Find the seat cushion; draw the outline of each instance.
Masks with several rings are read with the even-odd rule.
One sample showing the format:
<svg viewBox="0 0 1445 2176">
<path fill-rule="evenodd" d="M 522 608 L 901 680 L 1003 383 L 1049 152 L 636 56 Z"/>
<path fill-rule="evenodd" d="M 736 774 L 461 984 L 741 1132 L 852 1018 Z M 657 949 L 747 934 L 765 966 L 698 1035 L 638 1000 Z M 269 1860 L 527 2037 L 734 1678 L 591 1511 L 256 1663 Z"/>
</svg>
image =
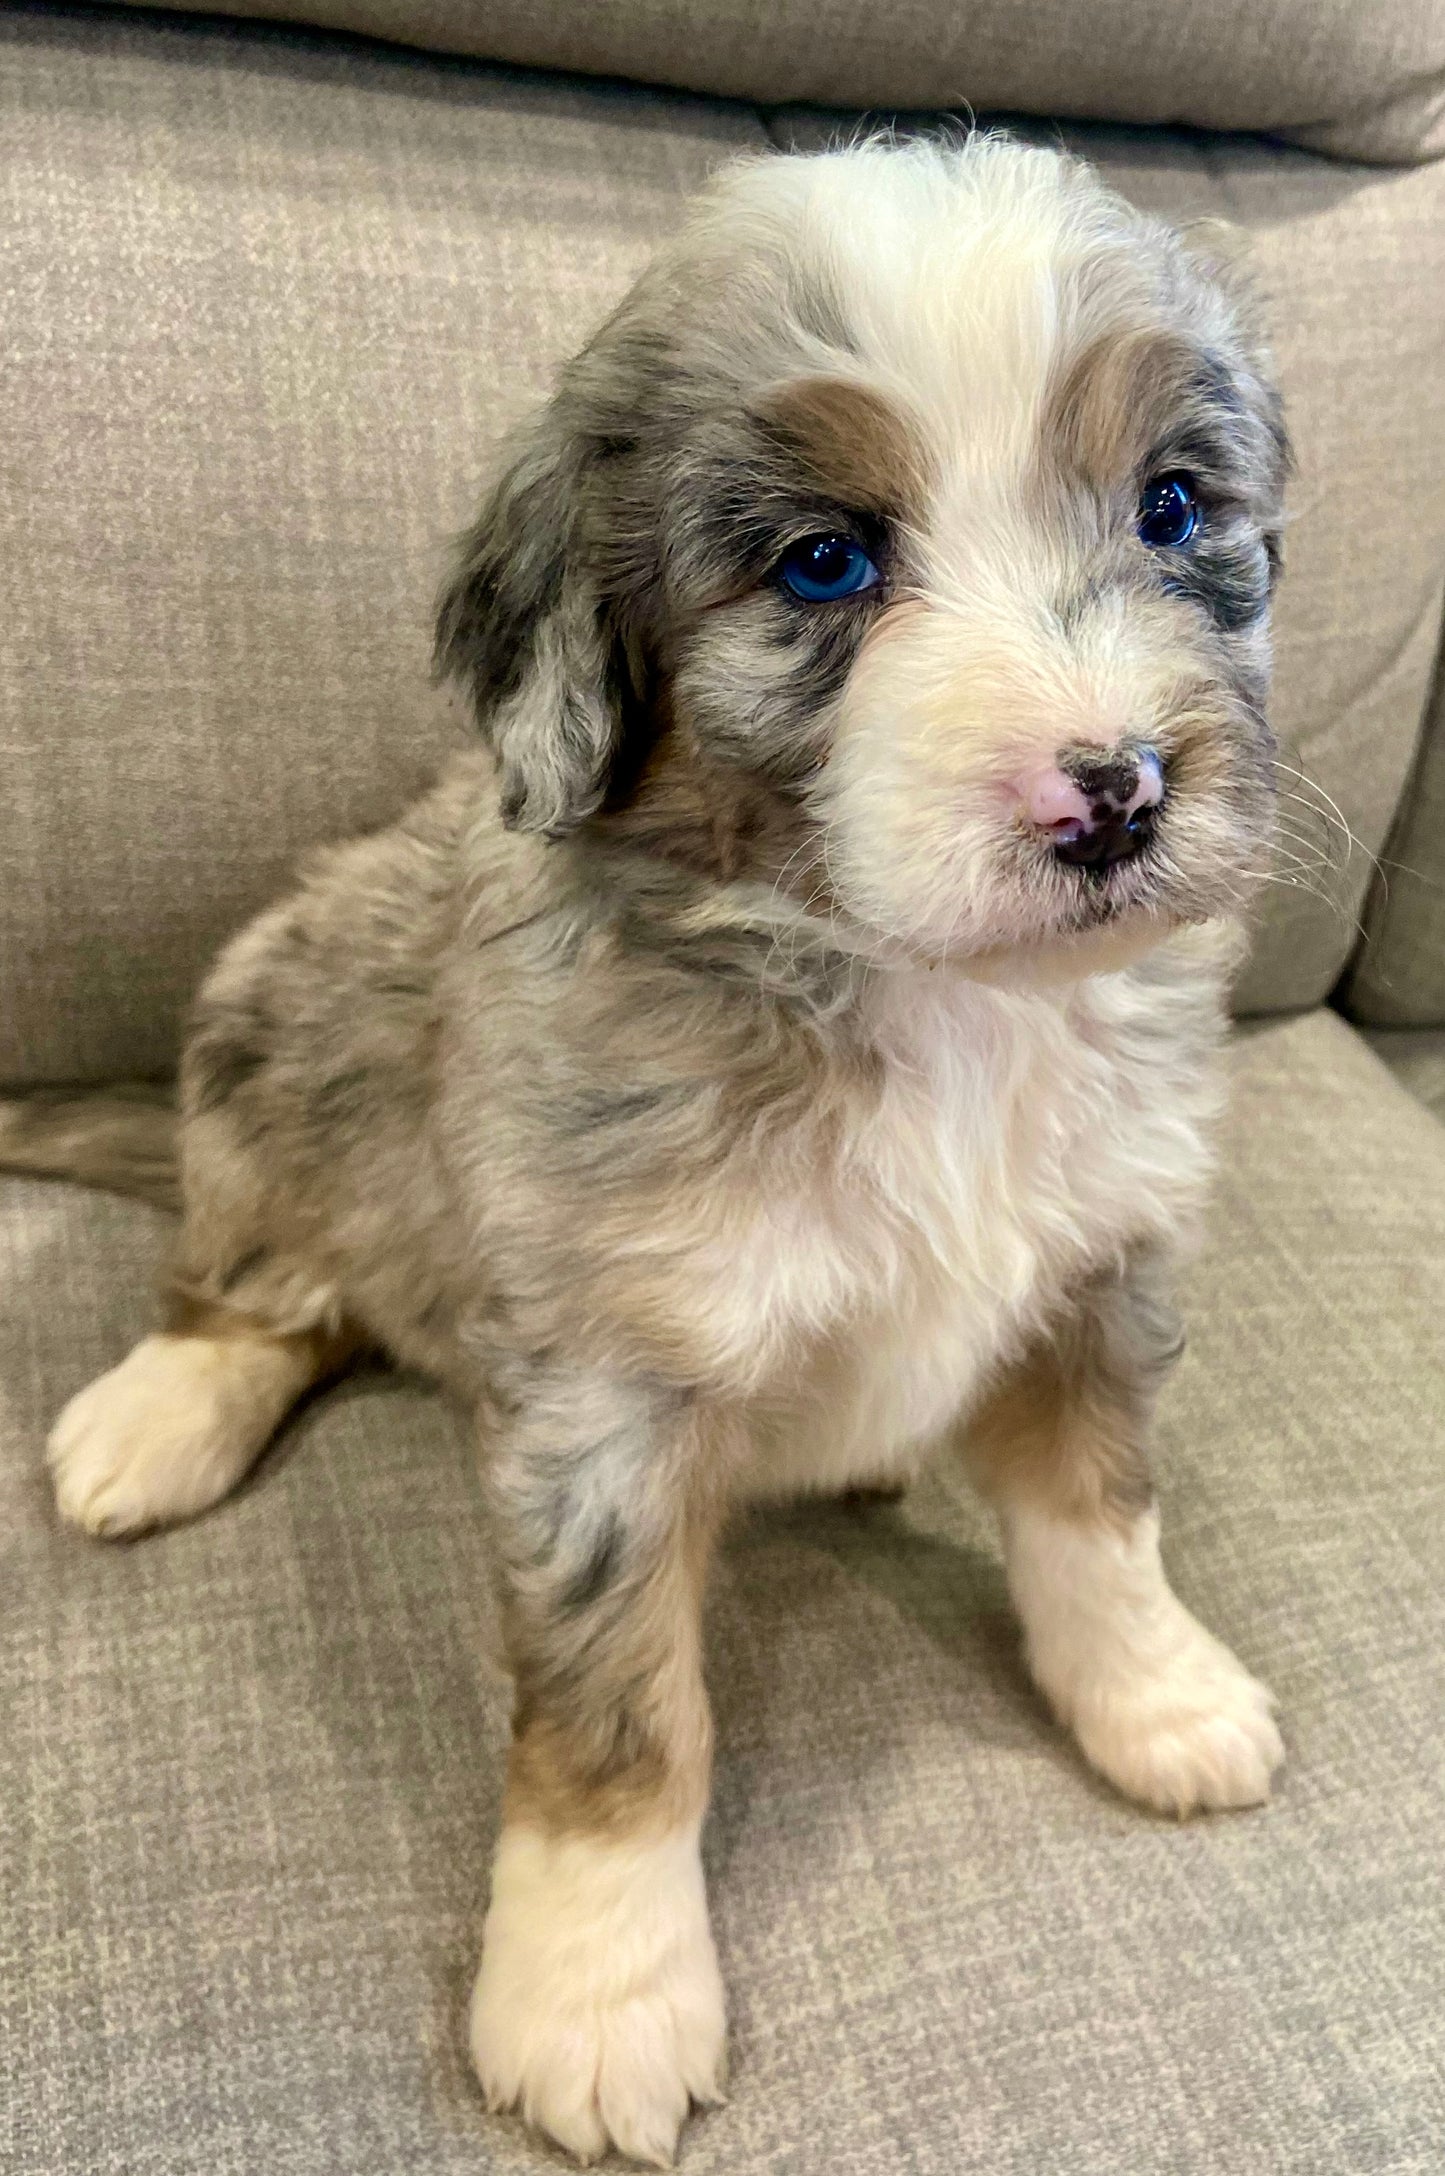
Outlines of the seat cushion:
<svg viewBox="0 0 1445 2176">
<path fill-rule="evenodd" d="M 1420 1030 L 1398 1029 L 1368 1029 L 1363 1031 L 1370 1046 L 1403 1085 L 1441 1120 L 1445 1122 L 1445 1028 Z"/>
<path fill-rule="evenodd" d="M 1169 1559 L 1181 1593 L 1279 1693 L 1292 1762 L 1269 1810 L 1176 1826 L 1133 1811 L 1087 1773 L 1025 1683 L 989 1524 L 950 1474 L 923 1483 L 897 1511 L 814 1506 L 745 1522 L 725 1550 L 712 1593 L 707 1653 L 719 1725 L 717 1797 L 705 1845 L 733 2021 L 733 2101 L 690 2130 L 682 2163 L 692 2176 L 1044 2176 L 1409 2174 L 1437 2169 L 1445 2088 L 1435 2049 L 1445 1917 L 1439 1658 L 1445 1647 L 1445 1134 L 1334 1016 L 1255 1029 L 1234 1050 L 1235 1093 L 1209 1247 L 1190 1280 L 1191 1347 L 1163 1406 L 1159 1463 Z M 164 1217 L 60 1186 L 7 1182 L 0 1200 L 0 1799 L 0 2041 L 7 2053 L 0 2158 L 8 2176 L 465 2176 L 538 2174 L 560 2164 L 483 2110 L 462 2050 L 506 1735 L 507 1690 L 495 1657 L 478 1486 L 461 1426 L 426 1389 L 399 1376 L 361 1375 L 313 1402 L 238 1496 L 190 1528 L 116 1548 L 58 1529 L 41 1473 L 43 1433 L 54 1408 L 149 1325 L 148 1286 L 168 1243 Z"/>
<path fill-rule="evenodd" d="M 1161 11 L 1148 0 L 914 0 L 722 0 L 550 0 L 268 0 L 238 0 L 235 12 L 305 21 L 486 58 L 623 75 L 771 102 L 800 98 L 859 106 L 963 105 L 1151 122 L 1182 120 L 1219 129 L 1293 130 L 1348 156 L 1390 160 L 1432 157 L 1445 149 L 1445 16 L 1428 0 L 1273 0 L 1266 9 L 1242 0 Z M 172 0 L 202 10 L 210 0 Z"/>
</svg>

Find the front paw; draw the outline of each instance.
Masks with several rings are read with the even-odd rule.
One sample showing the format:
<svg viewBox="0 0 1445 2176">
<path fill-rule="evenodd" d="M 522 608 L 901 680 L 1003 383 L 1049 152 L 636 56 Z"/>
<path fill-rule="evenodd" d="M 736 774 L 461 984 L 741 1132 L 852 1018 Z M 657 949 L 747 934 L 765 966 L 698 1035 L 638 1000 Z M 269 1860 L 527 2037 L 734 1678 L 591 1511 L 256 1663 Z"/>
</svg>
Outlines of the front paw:
<svg viewBox="0 0 1445 2176">
<path fill-rule="evenodd" d="M 517 1826 L 504 1830 L 494 1863 L 492 1898 L 470 2018 L 474 2064 L 492 2109 L 519 2108 L 527 2120 L 587 2163 L 614 2147 L 637 2161 L 669 2167 L 689 2105 L 721 2099 L 725 2045 L 723 1990 L 708 1923 L 696 1835 L 691 1829 L 642 1842 L 575 1836 L 554 1838 Z"/>
<path fill-rule="evenodd" d="M 61 1516 L 95 1536 L 120 1537 L 194 1516 L 224 1495 L 250 1466 L 274 1423 L 279 1407 L 269 1395 L 272 1376 L 295 1367 L 287 1357 L 251 1343 L 157 1334 L 143 1339 L 121 1363 L 74 1395 L 54 1424 L 46 1452 Z"/>
<path fill-rule="evenodd" d="M 1093 1765 L 1126 1795 L 1158 1810 L 1182 1816 L 1196 1810 L 1246 1807 L 1264 1802 L 1284 1753 L 1269 1694 L 1171 1592 L 1160 1561 L 1157 1512 L 1146 1511 L 1125 1528 L 1016 1508 L 1004 1522 L 1010 1586 L 1024 1621 L 1029 1665 L 1036 1682 Z"/>
<path fill-rule="evenodd" d="M 1172 1815 L 1255 1806 L 1269 1799 L 1272 1777 L 1284 1759 L 1284 1746 L 1273 1715 L 1273 1697 L 1224 1646 L 1190 1618 L 1170 1650 L 1157 1658 L 1131 1657 L 1127 1665 L 1089 1677 L 1072 1686 L 1068 1712 L 1064 1714 L 1089 1762 L 1130 1798 Z"/>
</svg>

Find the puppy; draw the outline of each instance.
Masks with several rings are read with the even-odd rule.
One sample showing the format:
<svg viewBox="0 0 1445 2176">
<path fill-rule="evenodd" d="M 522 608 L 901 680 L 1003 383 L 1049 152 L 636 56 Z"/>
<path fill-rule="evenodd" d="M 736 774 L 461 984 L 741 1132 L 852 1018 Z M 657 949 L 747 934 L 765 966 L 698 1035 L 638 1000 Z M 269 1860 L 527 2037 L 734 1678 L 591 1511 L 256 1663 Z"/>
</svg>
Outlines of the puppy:
<svg viewBox="0 0 1445 2176">
<path fill-rule="evenodd" d="M 297 890 L 229 945 L 200 993 L 183 1059 L 178 1146 L 184 1221 L 166 1326 L 64 1410 L 50 1448 L 61 1512 L 91 1533 L 117 1535 L 205 1510 L 246 1472 L 296 1397 L 363 1344 L 433 1373 L 474 1411 L 517 1695 L 504 1812 L 470 2029 L 484 2090 L 576 2153 L 669 2162 L 690 2103 L 717 2095 L 724 2070 L 724 2004 L 698 1860 L 711 1748 L 698 1619 L 709 1549 L 738 1496 L 900 1481 L 941 1450 L 966 1459 L 995 1505 L 1032 1675 L 1091 1763 L 1131 1798 L 1173 1813 L 1263 1801 L 1282 1752 L 1268 1697 L 1165 1583 L 1144 1448 L 1152 1402 L 1181 1341 L 1163 1289 L 1204 1184 L 1225 981 L 1272 824 L 1272 746 L 1263 711 L 1286 453 L 1277 400 L 1246 312 L 1202 256 L 1066 158 L 977 135 L 965 143 L 768 158 L 725 172 L 514 445 L 440 606 L 438 663 L 467 693 L 481 739 L 393 830 L 320 855 Z M 10 1117 L 6 1160 L 116 1177 L 137 1149 L 131 1112 Z"/>
</svg>

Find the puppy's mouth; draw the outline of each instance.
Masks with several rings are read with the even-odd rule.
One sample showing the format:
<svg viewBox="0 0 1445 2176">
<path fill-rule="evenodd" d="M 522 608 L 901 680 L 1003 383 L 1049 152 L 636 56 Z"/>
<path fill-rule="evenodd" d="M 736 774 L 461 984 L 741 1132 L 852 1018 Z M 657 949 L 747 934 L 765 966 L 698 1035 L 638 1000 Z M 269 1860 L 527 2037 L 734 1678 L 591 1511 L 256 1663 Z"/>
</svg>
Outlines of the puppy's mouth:
<svg viewBox="0 0 1445 2176">
<path fill-rule="evenodd" d="M 1131 910 L 1144 906 L 1142 871 L 1135 869 L 1126 874 L 1116 869 L 1103 867 L 1082 870 L 1070 904 L 1071 911 L 1064 917 L 1065 926 L 1093 927 L 1115 922 Z"/>
<path fill-rule="evenodd" d="M 1049 945 L 1061 938 L 1082 937 L 1104 931 L 1155 928 L 1162 932 L 1188 918 L 1171 906 L 1167 885 L 1160 882 L 1157 859 L 1146 850 L 1126 865 L 1113 864 L 1063 871 L 1065 894 L 1043 918 L 1043 925 L 1033 942 Z"/>
<path fill-rule="evenodd" d="M 1184 785 L 1142 811 L 1105 816 L 1091 836 L 1015 834 L 1014 876 L 1032 909 L 1025 945 L 1108 929 L 1165 931 L 1240 910 L 1253 890 L 1255 866 L 1268 849 L 1268 813 L 1231 805 L 1223 795 L 1199 794 Z"/>
</svg>

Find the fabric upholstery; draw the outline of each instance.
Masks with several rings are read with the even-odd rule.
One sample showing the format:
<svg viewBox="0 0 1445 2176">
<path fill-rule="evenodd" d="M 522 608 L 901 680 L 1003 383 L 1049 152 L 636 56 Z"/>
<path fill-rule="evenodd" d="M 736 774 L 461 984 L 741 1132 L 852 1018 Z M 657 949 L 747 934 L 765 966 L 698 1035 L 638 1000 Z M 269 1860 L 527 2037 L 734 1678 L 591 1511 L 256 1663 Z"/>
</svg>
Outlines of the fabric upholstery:
<svg viewBox="0 0 1445 2176">
<path fill-rule="evenodd" d="M 0 1081 L 38 1081 L 154 1074 L 173 1062 L 181 1010 L 216 943 L 280 886 L 300 849 L 391 816 L 418 787 L 457 728 L 426 682 L 429 609 L 450 535 L 470 512 L 497 429 L 540 396 L 554 367 L 614 301 L 714 160 L 767 139 L 744 109 L 537 78 L 251 25 L 19 9 L 0 16 L 0 201 L 16 337 L 0 347 L 0 400 L 28 425 L 0 438 L 0 868 Z M 1073 136 L 1127 192 L 1174 215 L 1227 214 L 1246 228 L 1262 269 L 1300 452 L 1275 710 L 1286 741 L 1370 852 L 1384 845 L 1422 712 L 1445 578 L 1445 352 L 1438 301 L 1445 272 L 1445 164 L 1387 173 L 1249 143 L 1097 129 Z M 1287 801 L 1297 857 L 1273 891 L 1246 1006 L 1306 1006 L 1333 985 L 1345 963 L 1370 865 L 1362 853 L 1343 863 L 1329 818 Z M 819 140 L 835 123 L 801 114 L 774 123 L 774 133 Z"/>
<path fill-rule="evenodd" d="M 841 105 L 999 108 L 1150 123 L 1184 121 L 1219 129 L 1294 130 L 1324 149 L 1360 159 L 1411 160 L 1445 151 L 1445 14 L 1430 0 L 1212 0 L 1208 6 L 1162 8 L 1148 0 L 871 0 L 547 0 L 269 0 L 241 0 L 236 12 L 316 23 L 484 58 L 634 77 L 771 102 L 805 99 Z M 208 0 L 179 0 L 202 10 Z"/>
<path fill-rule="evenodd" d="M 1445 1134 L 1332 1015 L 1261 1026 L 1243 1040 L 1210 1243 L 1190 1282 L 1191 1347 L 1163 1406 L 1159 1463 L 1169 1559 L 1180 1591 L 1278 1691 L 1292 1760 L 1270 1810 L 1177 1826 L 1136 1813 L 1089 1777 L 1025 1684 L 988 1522 L 951 1476 L 921 1485 L 899 1510 L 790 1509 L 740 1527 L 715 1580 L 707 1647 L 721 1743 L 706 1857 L 734 2024 L 733 2100 L 684 2139 L 686 2176 L 1221 2176 L 1435 2176 L 1445 2117 L 1438 2039 L 1445 1833 L 1438 1660 L 1445 1647 Z M 238 1497 L 189 1529 L 115 1548 L 58 1530 L 41 1473 L 43 1432 L 57 1405 L 144 1330 L 167 1227 L 160 1215 L 59 1186 L 5 1182 L 0 1194 L 0 1994 L 0 2164 L 9 2176 L 540 2176 L 561 2164 L 482 2110 L 461 2045 L 498 1799 L 507 1699 L 494 1654 L 478 1489 L 460 1423 L 413 1381 L 359 1376 L 313 1403 Z"/>
<path fill-rule="evenodd" d="M 1343 995 L 1348 1012 L 1358 1020 L 1394 1027 L 1416 1025 L 1445 1029 L 1445 654 L 1443 650 L 1436 693 L 1416 770 L 1387 841 L 1371 889 L 1364 921 L 1364 936 Z M 1442 341 L 1445 345 L 1445 295 L 1441 295 Z"/>
<path fill-rule="evenodd" d="M 1401 1083 L 1445 1123 L 1445 1028 L 1420 1030 L 1398 1029 L 1367 1029 L 1363 1031 L 1370 1046 Z"/>
</svg>

